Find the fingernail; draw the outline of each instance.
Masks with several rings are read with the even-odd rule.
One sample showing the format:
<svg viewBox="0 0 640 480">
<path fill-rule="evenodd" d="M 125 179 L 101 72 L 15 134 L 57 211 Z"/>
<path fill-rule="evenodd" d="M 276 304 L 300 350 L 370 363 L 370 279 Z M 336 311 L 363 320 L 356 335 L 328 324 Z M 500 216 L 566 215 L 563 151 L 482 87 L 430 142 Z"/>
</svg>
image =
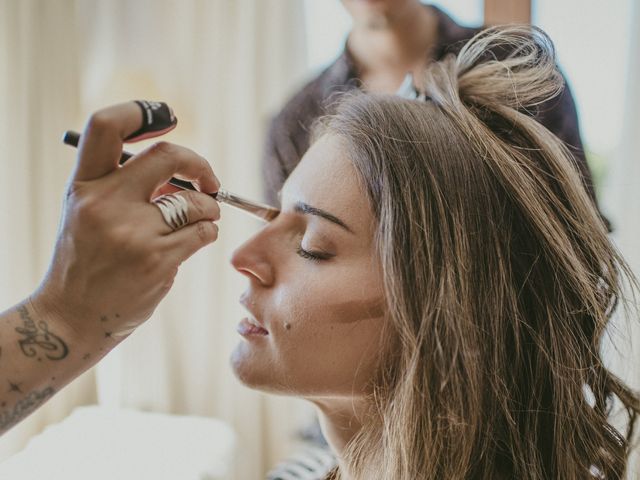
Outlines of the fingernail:
<svg viewBox="0 0 640 480">
<path fill-rule="evenodd" d="M 128 142 L 134 142 L 163 134 L 173 129 L 177 124 L 177 119 L 172 109 L 166 103 L 142 100 L 136 100 L 135 103 L 141 108 L 143 116 L 142 126 L 136 131 L 124 139 Z"/>
</svg>

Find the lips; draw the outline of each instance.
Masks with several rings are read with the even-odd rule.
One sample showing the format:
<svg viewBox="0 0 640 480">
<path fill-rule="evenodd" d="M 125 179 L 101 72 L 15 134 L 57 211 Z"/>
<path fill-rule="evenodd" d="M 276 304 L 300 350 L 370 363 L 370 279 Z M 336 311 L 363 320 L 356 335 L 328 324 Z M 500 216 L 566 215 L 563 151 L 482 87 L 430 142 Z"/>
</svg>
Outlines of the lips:
<svg viewBox="0 0 640 480">
<path fill-rule="evenodd" d="M 243 294 L 239 301 L 250 314 L 250 315 L 242 320 L 238 326 L 238 332 L 244 335 L 245 333 L 252 334 L 268 335 L 268 331 L 251 308 L 255 305 L 255 302 L 251 302 L 246 294 Z"/>
<path fill-rule="evenodd" d="M 268 335 L 268 331 L 261 327 L 254 319 L 250 318 L 243 318 L 240 322 L 237 327 L 237 331 L 243 336 L 264 336 Z"/>
</svg>

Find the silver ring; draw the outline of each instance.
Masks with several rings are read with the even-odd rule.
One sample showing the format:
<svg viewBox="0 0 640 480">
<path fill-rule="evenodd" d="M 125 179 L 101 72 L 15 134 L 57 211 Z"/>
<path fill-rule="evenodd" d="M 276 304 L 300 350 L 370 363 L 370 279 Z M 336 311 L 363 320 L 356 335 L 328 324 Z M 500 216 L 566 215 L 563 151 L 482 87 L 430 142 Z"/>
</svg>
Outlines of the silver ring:
<svg viewBox="0 0 640 480">
<path fill-rule="evenodd" d="M 152 201 L 160 210 L 166 224 L 175 231 L 183 227 L 189 223 L 188 212 L 188 204 L 186 200 L 183 196 L 174 194 L 166 194 L 156 198 Z"/>
</svg>

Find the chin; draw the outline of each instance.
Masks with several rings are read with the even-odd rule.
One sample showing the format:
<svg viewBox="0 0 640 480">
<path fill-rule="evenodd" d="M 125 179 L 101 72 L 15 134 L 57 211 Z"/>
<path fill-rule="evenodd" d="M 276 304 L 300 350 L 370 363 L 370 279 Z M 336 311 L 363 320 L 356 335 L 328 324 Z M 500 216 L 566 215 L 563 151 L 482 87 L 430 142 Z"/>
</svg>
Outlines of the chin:
<svg viewBox="0 0 640 480">
<path fill-rule="evenodd" d="M 256 377 L 257 365 L 252 365 L 252 363 L 257 363 L 254 357 L 247 347 L 249 347 L 241 341 L 234 349 L 230 357 L 230 365 L 236 377 L 245 385 L 254 389 L 254 384 L 255 382 L 254 377 Z"/>
<path fill-rule="evenodd" d="M 303 391 L 299 388 L 295 381 L 291 382 L 290 376 L 286 374 L 278 363 L 272 359 L 267 360 L 259 355 L 246 343 L 242 341 L 235 348 L 230 357 L 230 365 L 236 378 L 244 385 L 252 389 L 275 395 L 290 396 L 294 396 L 298 397 L 303 396 Z M 288 382 L 283 379 L 289 378 Z"/>
<path fill-rule="evenodd" d="M 242 341 L 235 347 L 230 357 L 230 364 L 234 374 L 241 383 L 250 388 L 267 392 L 275 393 L 274 382 L 274 374 L 273 369 L 268 367 L 269 363 L 260 358 L 253 352 L 248 344 Z"/>
</svg>

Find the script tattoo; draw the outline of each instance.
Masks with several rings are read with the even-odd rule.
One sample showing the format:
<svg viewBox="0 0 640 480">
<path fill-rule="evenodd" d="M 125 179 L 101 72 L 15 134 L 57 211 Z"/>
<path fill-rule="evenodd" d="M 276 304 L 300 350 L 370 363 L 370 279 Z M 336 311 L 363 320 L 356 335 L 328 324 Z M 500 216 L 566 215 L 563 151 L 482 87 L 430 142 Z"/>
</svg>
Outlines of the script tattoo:
<svg viewBox="0 0 640 480">
<path fill-rule="evenodd" d="M 48 387 L 40 391 L 34 391 L 18 402 L 12 410 L 0 413 L 0 431 L 6 430 L 20 421 L 34 411 L 48 399 L 53 396 L 55 392 L 52 387 Z"/>
<path fill-rule="evenodd" d="M 44 321 L 35 322 L 31 317 L 26 307 L 22 306 L 17 309 L 24 324 L 22 327 L 18 327 L 14 330 L 25 337 L 18 341 L 23 353 L 29 357 L 33 357 L 37 355 L 39 351 L 45 353 L 47 358 L 51 360 L 59 360 L 65 358 L 68 353 L 68 347 L 61 338 L 49 331 L 47 323 Z"/>
</svg>

